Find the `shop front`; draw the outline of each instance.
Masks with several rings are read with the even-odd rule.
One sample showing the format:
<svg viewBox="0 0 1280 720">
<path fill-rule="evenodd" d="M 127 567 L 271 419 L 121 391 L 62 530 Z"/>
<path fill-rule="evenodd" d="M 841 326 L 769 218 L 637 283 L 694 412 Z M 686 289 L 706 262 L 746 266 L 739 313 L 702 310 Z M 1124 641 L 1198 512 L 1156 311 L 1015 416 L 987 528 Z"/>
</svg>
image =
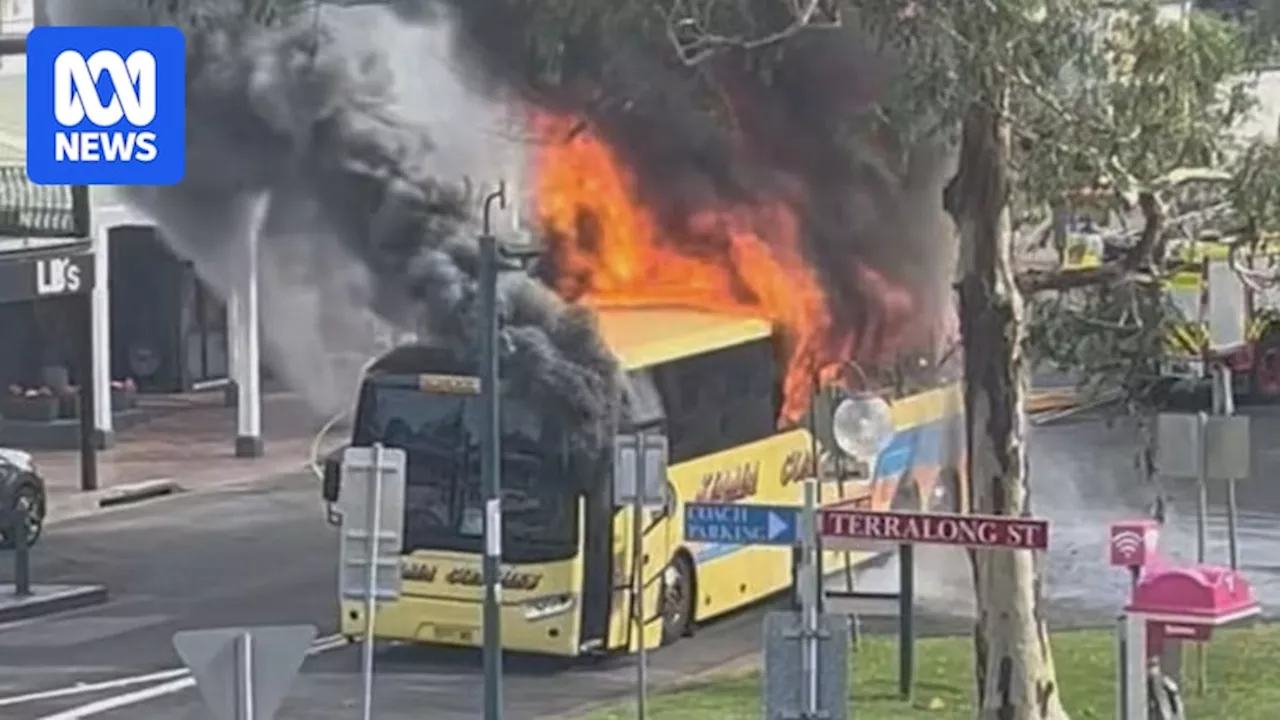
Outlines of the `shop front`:
<svg viewBox="0 0 1280 720">
<path fill-rule="evenodd" d="M 113 427 L 118 432 L 142 418 L 136 407 L 138 393 L 178 393 L 226 385 L 229 371 L 226 306 L 197 276 L 191 264 L 173 255 L 152 227 L 117 227 L 110 232 L 109 290 L 111 392 Z M 87 328 L 89 305 L 83 300 L 92 290 L 96 257 L 87 243 L 0 255 L 0 389 L 0 443 L 29 448 L 75 448 L 78 404 L 71 398 L 87 370 L 81 366 L 90 332 Z"/>
<path fill-rule="evenodd" d="M 111 321 L 111 364 L 117 374 L 127 375 L 143 393 L 179 393 L 227 385 L 229 372 L 227 311 L 225 303 L 199 278 L 192 263 L 174 254 L 153 226 L 121 226 L 109 230 Z"/>
<path fill-rule="evenodd" d="M 99 286 L 99 272 L 90 233 L 88 188 L 80 187 L 31 185 L 21 165 L 0 166 L 0 445 L 23 449 L 78 448 L 86 454 L 81 485 L 96 487 L 96 463 L 92 460 L 93 448 L 109 443 L 110 437 L 95 420 L 107 403 L 107 381 L 95 370 L 93 338 L 102 332 L 95 318 L 93 298 Z"/>
<path fill-rule="evenodd" d="M 90 298 L 95 282 L 95 259 L 88 242 L 0 254 L 0 384 L 0 444 L 24 449 L 77 448 L 81 441 L 81 411 L 91 414 L 80 387 L 92 382 L 92 323 Z M 132 403 L 122 384 L 117 395 L 122 407 Z"/>
</svg>

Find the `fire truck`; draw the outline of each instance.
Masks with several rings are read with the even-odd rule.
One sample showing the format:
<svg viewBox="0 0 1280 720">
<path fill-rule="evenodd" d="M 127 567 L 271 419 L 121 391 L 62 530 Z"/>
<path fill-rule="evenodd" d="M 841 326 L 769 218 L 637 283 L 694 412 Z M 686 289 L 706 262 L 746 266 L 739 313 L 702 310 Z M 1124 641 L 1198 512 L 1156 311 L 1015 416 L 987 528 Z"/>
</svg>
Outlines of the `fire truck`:
<svg viewBox="0 0 1280 720">
<path fill-rule="evenodd" d="M 1250 243 L 1240 236 L 1220 234 L 1210 226 L 1221 224 L 1224 203 L 1219 198 L 1184 204 L 1183 212 L 1170 214 L 1165 227 L 1181 236 L 1166 239 L 1164 266 L 1173 270 L 1162 282 L 1165 294 L 1177 316 L 1170 326 L 1166 353 L 1160 369 L 1166 385 L 1199 392 L 1208 381 L 1214 363 L 1230 367 L 1236 395 L 1255 400 L 1280 399 L 1280 263 L 1280 235 L 1265 235 Z M 1072 197 L 1072 212 L 1064 226 L 1059 261 L 1064 270 L 1090 268 L 1122 256 L 1136 241 L 1135 221 L 1119 219 L 1110 193 L 1082 192 Z M 1198 183 L 1211 186 L 1220 183 L 1224 176 L 1210 171 L 1185 171 L 1166 177 L 1163 187 L 1177 189 Z"/>
<path fill-rule="evenodd" d="M 1247 254 L 1243 252 L 1238 238 L 1209 237 L 1169 244 L 1169 265 L 1177 268 L 1165 282 L 1168 296 L 1179 317 L 1171 327 L 1163 375 L 1170 378 L 1197 381 L 1208 378 L 1210 362 L 1222 362 L 1231 368 L 1236 395 L 1262 400 L 1280 398 L 1280 287 L 1268 280 L 1280 266 L 1280 238 L 1263 241 Z"/>
</svg>

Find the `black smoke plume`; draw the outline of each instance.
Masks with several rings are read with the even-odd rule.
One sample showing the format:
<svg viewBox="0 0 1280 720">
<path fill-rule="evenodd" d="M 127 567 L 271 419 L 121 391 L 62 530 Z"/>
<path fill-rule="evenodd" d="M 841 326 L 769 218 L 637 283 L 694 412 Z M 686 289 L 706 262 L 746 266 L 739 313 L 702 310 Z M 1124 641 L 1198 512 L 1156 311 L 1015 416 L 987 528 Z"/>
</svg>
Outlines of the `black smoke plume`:
<svg viewBox="0 0 1280 720">
<path fill-rule="evenodd" d="M 50 7 L 54 24 L 176 23 L 186 28 L 188 46 L 187 177 L 179 187 L 132 189 L 128 195 L 199 256 L 233 252 L 224 246 L 246 225 L 254 199 L 270 198 L 261 243 L 304 243 L 321 234 L 335 238 L 370 271 L 374 307 L 383 317 L 412 320 L 435 343 L 455 348 L 463 357 L 476 357 L 478 234 L 475 199 L 460 177 L 439 177 L 434 162 L 439 155 L 426 128 L 412 126 L 393 110 L 392 72 L 412 73 L 415 69 L 389 67 L 375 40 L 354 44 L 326 13 L 301 12 L 263 22 L 245 18 L 240 1 L 218 0 L 178 4 L 180 16 L 127 0 L 64 1 Z M 545 285 L 523 274 L 511 274 L 499 283 L 503 323 L 503 372 L 521 398 L 546 411 L 552 420 L 573 429 L 572 448 L 587 464 L 601 458 L 619 392 L 619 375 L 614 358 L 601 343 L 588 310 L 561 302 Z"/>
<path fill-rule="evenodd" d="M 731 52 L 695 70 L 681 66 L 660 36 L 589 23 L 565 39 L 551 68 L 537 61 L 528 38 L 549 4 L 516 0 L 402 0 L 387 5 L 407 23 L 457 23 L 460 62 L 484 88 L 514 91 L 528 103 L 581 118 L 629 163 L 650 206 L 686 251 L 728 263 L 721 238 L 683 234 L 693 213 L 721 204 L 784 199 L 801 217 L 808 259 L 821 275 L 836 333 L 859 337 L 858 349 L 869 355 L 890 344 L 908 318 L 895 315 L 882 285 L 859 271 L 868 267 L 913 292 L 916 313 L 936 313 L 955 257 L 941 204 L 948 155 L 939 144 L 907 145 L 875 119 L 898 71 L 893 60 L 855 28 L 801 34 L 762 63 Z M 265 243 L 305 243 L 309 236 L 333 237 L 368 268 L 379 314 L 427 326 L 434 340 L 475 355 L 476 201 L 447 170 L 429 132 L 394 113 L 393 75 L 412 77 L 418 68 L 393 66 L 375 38 L 352 43 L 330 14 L 301 3 L 292 12 L 247 16 L 242 0 L 147 3 L 142 0 L 50 0 L 62 9 L 53 20 L 65 24 L 177 22 L 188 30 L 188 179 L 178 188 L 136 190 L 131 194 L 171 231 L 203 249 L 223 244 L 250 199 L 270 194 Z M 511 276 L 502 283 L 506 372 L 525 396 L 573 429 L 576 448 L 593 459 L 602 458 L 620 381 L 615 361 L 601 344 L 587 310 L 563 303 L 535 279 Z"/>
<path fill-rule="evenodd" d="M 849 16 L 844 27 L 797 33 L 782 46 L 749 55 L 731 51 L 691 69 L 678 62 L 656 11 L 660 3 L 618 2 L 616 12 L 582 1 L 578 29 L 558 35 L 545 27 L 549 12 L 543 4 L 518 0 L 436 0 L 457 12 L 468 59 L 495 83 L 520 88 L 529 102 L 582 118 L 625 159 L 647 201 L 666 225 L 670 239 L 689 253 L 729 260 L 721 238 L 687 232 L 689 217 L 710 207 L 784 199 L 802 220 L 806 255 L 822 278 L 835 333 L 859 338 L 855 352 L 870 362 L 894 349 L 908 319 L 930 328 L 949 303 L 949 278 L 954 266 L 955 246 L 941 201 L 943 187 L 953 172 L 950 148 L 938 135 L 886 124 L 883 113 L 904 68 Z M 862 271 L 869 268 L 911 293 L 914 307 L 905 309 L 883 284 Z M 648 15 L 617 22 L 627 6 L 647 8 Z M 530 42 L 540 23 L 552 41 Z M 746 4 L 766 11 L 779 5 L 770 1 Z"/>
</svg>

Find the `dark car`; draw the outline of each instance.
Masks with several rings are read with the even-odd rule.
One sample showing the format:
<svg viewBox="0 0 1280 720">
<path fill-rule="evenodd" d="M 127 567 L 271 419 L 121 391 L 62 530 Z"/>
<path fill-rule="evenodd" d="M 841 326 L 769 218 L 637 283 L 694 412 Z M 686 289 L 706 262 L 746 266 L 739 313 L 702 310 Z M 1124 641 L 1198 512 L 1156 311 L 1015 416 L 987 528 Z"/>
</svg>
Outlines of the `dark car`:
<svg viewBox="0 0 1280 720">
<path fill-rule="evenodd" d="M 12 529 L 14 520 L 26 531 L 28 546 L 34 544 L 41 535 L 46 509 L 45 483 L 38 473 L 30 453 L 24 451 L 0 447 L 0 548 L 13 548 L 15 543 L 15 537 Z"/>
</svg>

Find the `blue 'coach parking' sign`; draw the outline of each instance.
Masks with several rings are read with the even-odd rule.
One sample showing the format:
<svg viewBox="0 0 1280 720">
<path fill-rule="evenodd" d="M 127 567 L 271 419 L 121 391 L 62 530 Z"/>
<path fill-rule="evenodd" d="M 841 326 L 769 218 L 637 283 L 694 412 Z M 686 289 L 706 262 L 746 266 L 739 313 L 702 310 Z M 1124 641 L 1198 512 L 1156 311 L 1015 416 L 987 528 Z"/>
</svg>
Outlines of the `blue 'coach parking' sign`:
<svg viewBox="0 0 1280 720">
<path fill-rule="evenodd" d="M 691 503 L 685 506 L 685 539 L 691 542 L 733 544 L 795 545 L 798 539 L 798 508 L 787 506 Z"/>
</svg>

